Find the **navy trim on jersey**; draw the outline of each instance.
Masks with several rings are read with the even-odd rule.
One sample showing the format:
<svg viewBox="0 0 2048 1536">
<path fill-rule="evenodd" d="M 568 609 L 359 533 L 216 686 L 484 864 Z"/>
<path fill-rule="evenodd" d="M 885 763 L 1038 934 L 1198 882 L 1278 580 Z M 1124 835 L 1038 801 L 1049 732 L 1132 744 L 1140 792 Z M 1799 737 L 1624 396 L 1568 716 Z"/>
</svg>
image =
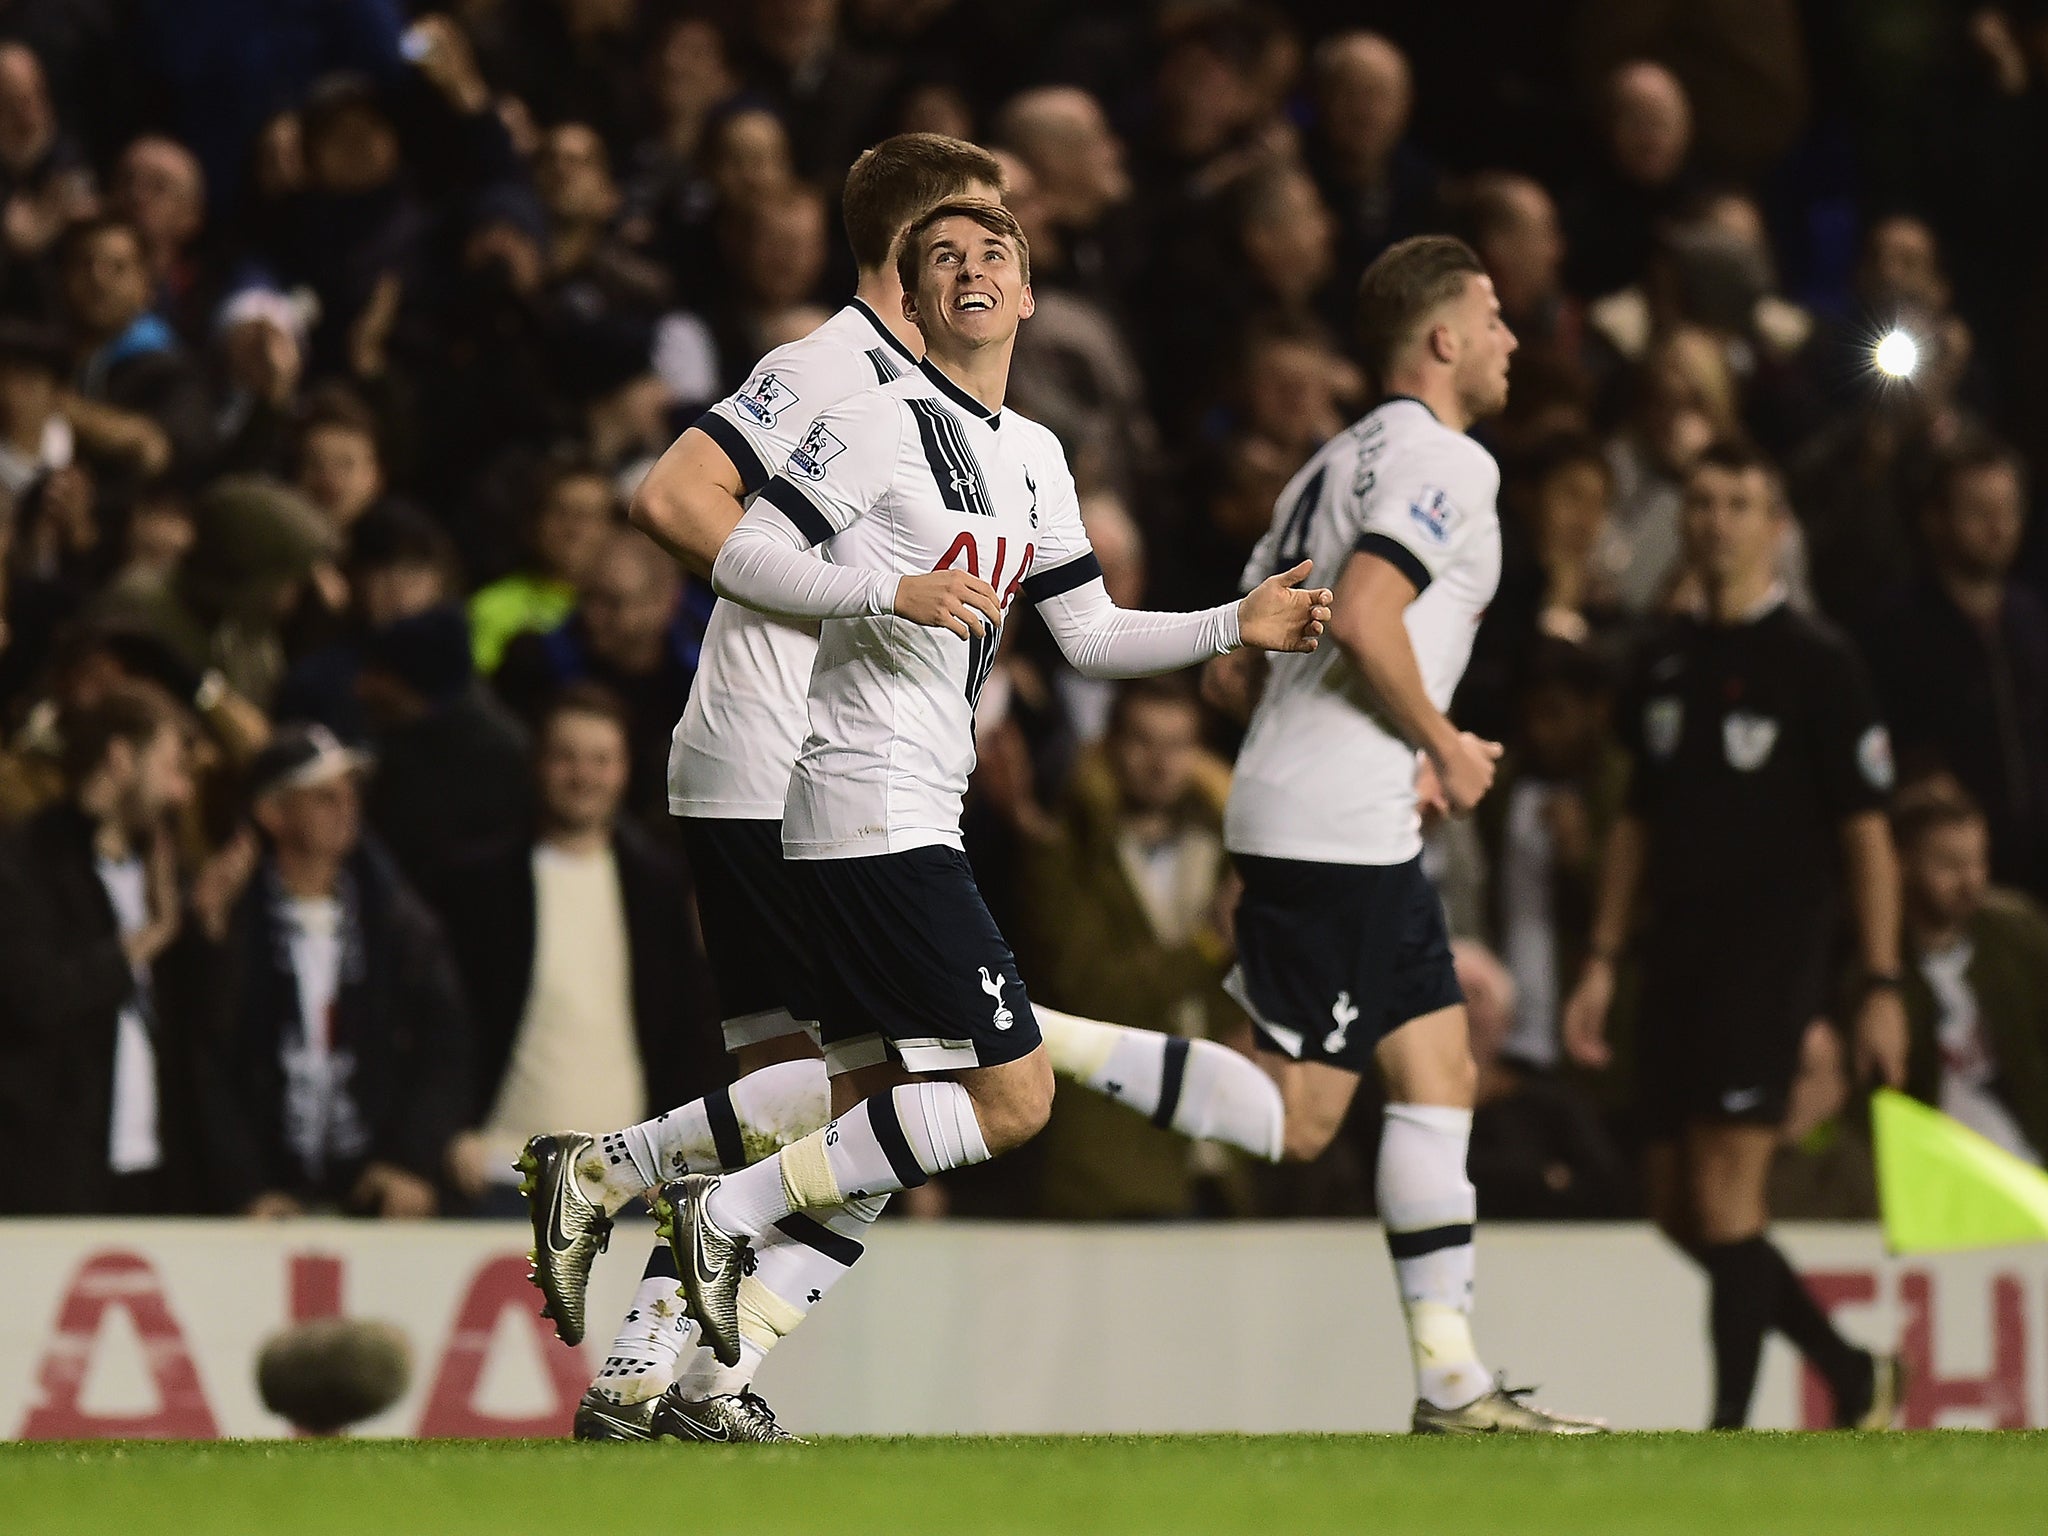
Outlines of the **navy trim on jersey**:
<svg viewBox="0 0 2048 1536">
<path fill-rule="evenodd" d="M 730 460 L 740 475 L 742 496 L 749 496 L 758 491 L 773 478 L 773 473 L 763 462 L 744 432 L 714 410 L 706 410 L 693 425 L 712 439 Z"/>
<path fill-rule="evenodd" d="M 1474 1226 L 1471 1222 L 1405 1232 L 1387 1231 L 1386 1238 L 1390 1254 L 1396 1260 L 1416 1258 L 1448 1248 L 1467 1245 L 1473 1242 Z"/>
<path fill-rule="evenodd" d="M 871 1128 L 899 1183 L 906 1189 L 918 1188 L 927 1182 L 927 1177 L 913 1153 L 899 1119 L 892 1094 L 878 1092 L 866 1101 Z"/>
<path fill-rule="evenodd" d="M 1102 570 L 1097 555 L 1092 550 L 1048 570 L 1036 571 L 1025 579 L 1022 590 L 1027 599 L 1036 604 L 1065 594 L 1102 577 Z"/>
<path fill-rule="evenodd" d="M 803 537 L 814 547 L 832 538 L 836 531 L 829 520 L 793 482 L 779 475 L 768 484 L 762 495 L 767 502 L 781 511 Z"/>
<path fill-rule="evenodd" d="M 1000 412 L 990 410 L 948 378 L 927 359 L 918 363 L 918 369 L 931 384 L 950 400 L 971 415 L 986 422 L 993 428 L 999 428 L 1001 423 Z"/>
<path fill-rule="evenodd" d="M 789 1216 L 774 1224 L 775 1228 L 791 1239 L 847 1267 L 851 1267 L 864 1253 L 864 1244 L 834 1231 L 802 1212 L 794 1212 Z M 668 1244 L 657 1244 L 662 1248 L 670 1248 Z"/>
<path fill-rule="evenodd" d="M 898 353 L 911 365 L 917 364 L 918 358 L 884 323 L 876 311 L 863 300 L 855 296 L 848 305 L 866 318 L 886 344 Z"/>
<path fill-rule="evenodd" d="M 1357 552 L 1373 555 L 1385 560 L 1403 574 L 1415 588 L 1418 595 L 1430 585 L 1432 578 L 1426 566 L 1412 551 L 1390 536 L 1376 530 L 1369 530 L 1359 536 L 1354 547 Z"/>
<path fill-rule="evenodd" d="M 878 385 L 885 385 L 901 377 L 902 373 L 891 361 L 888 355 L 879 348 L 866 350 L 865 356 L 876 373 Z"/>
<path fill-rule="evenodd" d="M 731 1100 L 729 1090 L 723 1089 L 704 1097 L 706 1116 L 716 1152 L 725 1169 L 734 1170 L 746 1166 L 747 1160 L 737 1112 Z"/>
<path fill-rule="evenodd" d="M 984 487 L 980 466 L 957 421 L 944 408 L 927 398 L 912 396 L 905 400 L 917 421 L 920 440 L 943 504 L 950 510 L 983 517 L 996 516 Z"/>
</svg>

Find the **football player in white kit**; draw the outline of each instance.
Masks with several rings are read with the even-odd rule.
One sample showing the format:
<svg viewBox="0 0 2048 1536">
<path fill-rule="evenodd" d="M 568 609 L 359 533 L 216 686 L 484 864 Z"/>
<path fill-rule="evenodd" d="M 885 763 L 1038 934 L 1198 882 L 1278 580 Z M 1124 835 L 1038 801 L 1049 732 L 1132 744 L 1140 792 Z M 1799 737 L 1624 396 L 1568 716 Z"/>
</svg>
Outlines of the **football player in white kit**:
<svg viewBox="0 0 2048 1536">
<path fill-rule="evenodd" d="M 1324 446 L 1288 485 L 1246 571 L 1246 585 L 1307 560 L 1338 578 L 1329 646 L 1272 660 L 1236 766 L 1224 836 L 1245 884 L 1236 924 L 1241 960 L 1225 985 L 1251 1016 L 1260 1048 L 1284 1090 L 1286 1155 L 1310 1160 L 1336 1136 L 1363 1073 L 1376 1066 L 1388 1089 L 1376 1191 L 1409 1327 L 1419 1389 L 1411 1426 L 1419 1433 L 1591 1433 L 1602 1425 L 1545 1413 L 1497 1383 L 1480 1364 L 1470 1332 L 1475 1197 L 1465 1168 L 1476 1074 L 1442 906 L 1422 867 L 1417 775 L 1454 815 L 1470 812 L 1491 785 L 1500 748 L 1458 730 L 1445 715 L 1501 572 L 1497 465 L 1466 429 L 1505 406 L 1512 337 L 1480 259 L 1457 239 L 1427 235 L 1396 244 L 1372 263 L 1361 280 L 1357 322 L 1367 362 L 1386 394 L 1382 404 Z"/>
<path fill-rule="evenodd" d="M 825 1123 L 830 1094 L 819 1050 L 809 944 L 786 886 L 780 826 L 788 780 L 808 728 L 806 694 L 818 646 L 816 623 L 776 618 L 721 601 L 705 635 L 702 664 L 671 752 L 669 797 L 691 860 L 726 1041 L 741 1074 L 731 1087 L 632 1127 L 534 1137 L 521 1159 L 535 1232 L 534 1275 L 563 1339 L 583 1338 L 587 1276 L 616 1212 L 649 1188 L 686 1172 L 736 1168 Z M 904 314 L 892 255 L 900 230 L 930 206 L 953 196 L 999 199 L 1003 172 L 988 151 L 939 134 L 903 134 L 866 151 L 849 173 L 844 196 L 846 227 L 861 275 L 855 299 L 814 332 L 765 356 L 741 389 L 711 409 L 665 453 L 635 499 L 633 520 L 682 563 L 706 576 L 743 508 L 803 442 L 821 410 L 915 369 L 923 342 Z M 583 1438 L 785 1438 L 750 1383 L 764 1356 L 848 1270 L 881 1203 L 870 1201 L 817 1220 L 796 1214 L 756 1249 L 746 1354 L 727 1368 L 692 1343 L 666 1244 L 656 1246 L 632 1305 L 576 1418 Z M 1227 1048 L 1040 1011 L 1057 1069 L 1188 1135 L 1222 1139 L 1271 1160 L 1280 1154 L 1280 1095 L 1263 1073 Z"/>
<path fill-rule="evenodd" d="M 961 850 L 960 806 L 974 762 L 973 711 L 996 654 L 1005 613 L 1020 595 L 1033 603 L 1069 661 L 1092 677 L 1134 676 L 1180 669 L 1239 647 L 1313 650 L 1330 594 L 1299 589 L 1307 563 L 1262 582 L 1244 600 L 1192 615 L 1121 611 L 1107 596 L 1058 440 L 1003 405 L 1018 324 L 1032 312 L 1027 245 L 1015 221 L 998 203 L 941 203 L 906 232 L 897 258 L 905 308 L 929 349 L 917 372 L 824 411 L 724 544 L 713 571 L 720 596 L 823 625 L 809 696 L 810 731 L 790 781 L 781 830 L 822 988 L 822 1029 L 837 1119 L 737 1173 L 687 1175 L 656 1198 L 692 1312 L 721 1360 L 737 1362 L 748 1330 L 750 1268 L 794 1214 L 817 1220 L 1016 1147 L 1038 1132 L 1050 1109 L 1054 1070 L 1023 982 Z"/>
</svg>

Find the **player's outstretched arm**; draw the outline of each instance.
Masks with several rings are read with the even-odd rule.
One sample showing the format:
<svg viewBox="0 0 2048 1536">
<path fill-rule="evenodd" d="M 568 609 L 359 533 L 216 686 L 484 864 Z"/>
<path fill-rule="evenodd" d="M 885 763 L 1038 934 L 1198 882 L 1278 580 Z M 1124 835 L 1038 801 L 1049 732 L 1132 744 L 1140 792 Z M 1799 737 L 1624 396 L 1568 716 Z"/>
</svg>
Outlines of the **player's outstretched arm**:
<svg viewBox="0 0 2048 1536">
<path fill-rule="evenodd" d="M 1261 651 L 1306 653 L 1314 651 L 1333 610 L 1334 594 L 1327 588 L 1306 588 L 1301 585 L 1313 571 L 1313 562 L 1305 559 L 1292 568 L 1261 581 L 1238 605 L 1240 635 L 1244 646 Z"/>
<path fill-rule="evenodd" d="M 703 430 L 692 426 L 665 451 L 632 497 L 628 519 L 682 565 L 700 576 L 709 577 L 721 548 L 743 516 L 743 476 L 720 446 Z"/>
<path fill-rule="evenodd" d="M 1501 747 L 1459 730 L 1428 697 L 1405 623 L 1405 610 L 1419 593 L 1415 583 L 1389 560 L 1363 550 L 1350 556 L 1337 588 L 1330 629 L 1405 739 L 1429 755 L 1436 768 L 1443 794 L 1453 814 L 1469 813 L 1491 786 Z"/>
<path fill-rule="evenodd" d="M 1328 616 L 1328 591 L 1293 587 L 1306 573 L 1306 566 L 1265 583 L 1241 602 L 1190 613 L 1120 609 L 1110 597 L 1091 556 L 1029 578 L 1024 585 L 1068 661 L 1085 676 L 1107 679 L 1146 676 L 1181 670 L 1247 645 L 1270 650 L 1312 650 Z M 1066 585 L 1066 573 L 1091 573 L 1076 585 Z"/>
</svg>

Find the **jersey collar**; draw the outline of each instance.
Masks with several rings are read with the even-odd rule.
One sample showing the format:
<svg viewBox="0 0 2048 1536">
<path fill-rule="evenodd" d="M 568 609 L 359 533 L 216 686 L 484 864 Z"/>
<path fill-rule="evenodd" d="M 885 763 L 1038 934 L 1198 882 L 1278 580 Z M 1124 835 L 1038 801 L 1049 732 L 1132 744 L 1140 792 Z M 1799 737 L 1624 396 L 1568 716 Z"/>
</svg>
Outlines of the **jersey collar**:
<svg viewBox="0 0 2048 1536">
<path fill-rule="evenodd" d="M 888 327 L 872 307 L 864 300 L 857 296 L 850 300 L 850 307 L 859 312 L 871 325 L 885 343 L 913 366 L 920 360 Z"/>
<path fill-rule="evenodd" d="M 919 370 L 930 383 L 963 411 L 986 422 L 992 429 L 999 429 L 1001 424 L 1001 411 L 991 412 L 980 402 L 956 385 L 926 359 L 918 363 Z"/>
<path fill-rule="evenodd" d="M 1416 404 L 1430 414 L 1433 420 L 1440 420 L 1431 406 L 1418 397 L 1408 394 L 1403 393 L 1387 395 L 1383 400 L 1381 404 L 1389 404 L 1403 401 Z"/>
</svg>

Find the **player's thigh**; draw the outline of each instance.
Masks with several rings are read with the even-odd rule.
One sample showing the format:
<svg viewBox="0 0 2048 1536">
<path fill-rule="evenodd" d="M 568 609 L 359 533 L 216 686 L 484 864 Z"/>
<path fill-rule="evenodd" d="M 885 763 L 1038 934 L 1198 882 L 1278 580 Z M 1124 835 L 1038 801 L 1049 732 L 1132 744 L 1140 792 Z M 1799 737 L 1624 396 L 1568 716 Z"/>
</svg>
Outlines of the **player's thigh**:
<svg viewBox="0 0 2048 1536">
<path fill-rule="evenodd" d="M 820 1060 L 823 1052 L 807 1032 L 799 1031 L 739 1046 L 732 1052 L 739 1076 L 744 1077 L 767 1067 L 795 1060 Z"/>
<path fill-rule="evenodd" d="M 962 1071 L 955 1076 L 971 1097 L 984 1141 L 992 1155 L 998 1155 L 1024 1143 L 1041 1130 L 1049 1118 L 1054 1091 L 1054 1077 L 1048 1053 L 1041 1044 L 1022 1057 L 996 1065 Z"/>
<path fill-rule="evenodd" d="M 1692 1199 L 1682 1141 L 1676 1137 L 1652 1142 L 1643 1149 L 1642 1162 L 1648 1215 L 1674 1244 L 1689 1251 L 1697 1245 L 1697 1230 L 1692 1211 Z"/>
<path fill-rule="evenodd" d="M 1289 1162 L 1315 1161 L 1329 1146 L 1346 1120 L 1360 1080 L 1357 1072 L 1321 1061 L 1300 1061 L 1261 1046 L 1253 1058 L 1281 1090 L 1284 1109 L 1282 1157 Z"/>
<path fill-rule="evenodd" d="M 1390 1102 L 1468 1108 L 1473 1107 L 1477 1072 L 1471 1053 L 1467 1013 L 1461 1004 L 1442 1008 L 1399 1025 L 1377 1044 L 1374 1057 L 1385 1084 Z"/>
<path fill-rule="evenodd" d="M 1710 1244 L 1737 1242 L 1759 1235 L 1768 1224 L 1767 1182 L 1778 1139 L 1775 1127 L 1724 1121 L 1697 1121 L 1687 1127 L 1685 1163 L 1692 1196 L 1691 1204 L 1699 1241 Z"/>
</svg>

